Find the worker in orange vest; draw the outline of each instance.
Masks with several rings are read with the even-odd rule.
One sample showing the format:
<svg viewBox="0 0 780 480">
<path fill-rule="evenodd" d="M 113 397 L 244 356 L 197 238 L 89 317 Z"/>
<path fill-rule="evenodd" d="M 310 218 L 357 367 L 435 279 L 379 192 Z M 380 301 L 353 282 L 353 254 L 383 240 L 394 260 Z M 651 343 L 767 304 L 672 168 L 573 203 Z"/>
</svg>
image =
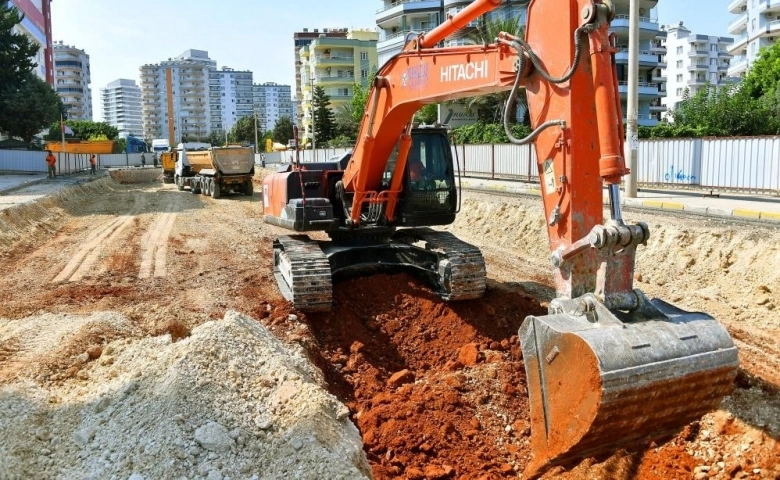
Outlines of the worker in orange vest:
<svg viewBox="0 0 780 480">
<path fill-rule="evenodd" d="M 96 172 L 96 158 L 95 154 L 92 154 L 89 160 L 90 164 L 90 174 L 95 176 Z"/>
<path fill-rule="evenodd" d="M 56 170 L 56 158 L 49 149 L 47 151 L 46 162 L 48 166 L 48 178 L 54 178 Z"/>
</svg>

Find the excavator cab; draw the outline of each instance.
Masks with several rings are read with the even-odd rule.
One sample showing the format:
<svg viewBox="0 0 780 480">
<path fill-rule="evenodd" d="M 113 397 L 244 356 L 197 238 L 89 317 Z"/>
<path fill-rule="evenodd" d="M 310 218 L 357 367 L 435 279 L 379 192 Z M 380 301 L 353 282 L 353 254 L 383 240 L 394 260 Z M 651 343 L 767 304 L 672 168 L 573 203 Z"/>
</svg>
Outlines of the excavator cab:
<svg viewBox="0 0 780 480">
<path fill-rule="evenodd" d="M 446 129 L 434 127 L 423 127 L 412 130 L 412 144 L 408 155 L 405 173 L 403 194 L 399 201 L 398 226 L 421 226 L 448 225 L 454 221 L 458 203 L 452 152 Z M 387 168 L 391 173 L 394 168 L 394 162 L 388 162 Z"/>
</svg>

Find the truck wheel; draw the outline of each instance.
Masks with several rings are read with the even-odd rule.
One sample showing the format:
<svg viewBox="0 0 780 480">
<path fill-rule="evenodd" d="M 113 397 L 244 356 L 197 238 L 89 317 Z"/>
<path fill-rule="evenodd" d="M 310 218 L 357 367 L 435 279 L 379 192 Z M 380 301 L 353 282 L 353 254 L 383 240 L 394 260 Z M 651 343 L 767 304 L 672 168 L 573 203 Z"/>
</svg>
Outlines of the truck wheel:
<svg viewBox="0 0 780 480">
<path fill-rule="evenodd" d="M 247 196 L 252 196 L 253 194 L 253 183 L 251 179 L 247 179 L 245 182 L 244 187 L 244 194 Z"/>
<path fill-rule="evenodd" d="M 206 186 L 207 184 L 205 195 L 210 196 L 212 195 L 213 189 L 213 181 L 210 179 L 208 179 Z"/>
<path fill-rule="evenodd" d="M 197 182 L 199 181 L 193 179 L 190 183 L 191 192 L 192 194 L 196 194 L 200 193 L 201 188 L 200 187 L 200 182 Z"/>
<path fill-rule="evenodd" d="M 211 188 L 211 194 L 212 198 L 216 199 L 220 198 L 221 194 L 221 188 L 219 183 L 215 182 L 213 182 L 213 184 Z"/>
<path fill-rule="evenodd" d="M 208 179 L 204 179 L 203 184 L 202 182 L 201 193 L 204 195 L 209 195 L 209 181 Z"/>
<path fill-rule="evenodd" d="M 183 191 L 184 187 L 183 188 L 183 183 L 181 179 L 182 178 L 177 175 L 174 178 L 174 183 L 176 184 L 177 188 L 179 191 Z"/>
</svg>

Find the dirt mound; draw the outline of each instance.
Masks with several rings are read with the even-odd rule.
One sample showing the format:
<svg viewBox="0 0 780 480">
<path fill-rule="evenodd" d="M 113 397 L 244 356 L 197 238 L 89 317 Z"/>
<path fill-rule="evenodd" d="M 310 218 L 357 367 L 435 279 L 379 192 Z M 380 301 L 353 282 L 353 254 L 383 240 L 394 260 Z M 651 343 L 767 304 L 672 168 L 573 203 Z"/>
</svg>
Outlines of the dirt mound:
<svg viewBox="0 0 780 480">
<path fill-rule="evenodd" d="M 268 478 L 370 478 L 370 474 L 357 430 L 349 420 L 347 409 L 323 389 L 320 373 L 299 356 L 286 349 L 278 340 L 254 320 L 229 312 L 224 321 L 209 322 L 196 328 L 188 338 L 172 343 L 169 335 L 132 341 L 128 338 L 107 343 L 100 351 L 85 354 L 85 365 L 79 374 L 80 382 L 47 391 L 30 382 L 18 382 L 0 387 L 0 427 L 5 433 L 0 440 L 0 478 L 63 478 L 110 477 L 127 478 L 135 474 L 148 478 L 182 478 L 196 474 L 213 478 L 248 478 L 253 475 Z M 0 333 L 7 335 L 19 329 L 44 331 L 52 320 L 83 323 L 81 331 L 60 333 L 65 345 L 77 344 L 85 326 L 108 322 L 128 326 L 128 321 L 113 314 L 95 314 L 85 319 L 38 317 L 0 324 Z M 41 333 L 38 338 L 48 342 L 51 337 Z"/>
<path fill-rule="evenodd" d="M 162 175 L 161 169 L 155 168 L 128 168 L 126 169 L 110 169 L 109 172 L 110 177 L 116 182 L 122 184 L 148 183 L 160 179 Z"/>
<path fill-rule="evenodd" d="M 310 327 L 319 345 L 320 362 L 332 388 L 349 407 L 361 432 L 376 478 L 476 478 L 482 475 L 517 475 L 524 467 L 529 451 L 527 440 L 529 434 L 523 368 L 516 332 L 526 315 L 546 313 L 538 303 L 521 290 L 491 285 L 486 294 L 486 300 L 445 304 L 419 280 L 405 274 L 356 278 L 338 284 L 335 291 L 335 309 L 330 313 L 310 317 Z"/>
</svg>

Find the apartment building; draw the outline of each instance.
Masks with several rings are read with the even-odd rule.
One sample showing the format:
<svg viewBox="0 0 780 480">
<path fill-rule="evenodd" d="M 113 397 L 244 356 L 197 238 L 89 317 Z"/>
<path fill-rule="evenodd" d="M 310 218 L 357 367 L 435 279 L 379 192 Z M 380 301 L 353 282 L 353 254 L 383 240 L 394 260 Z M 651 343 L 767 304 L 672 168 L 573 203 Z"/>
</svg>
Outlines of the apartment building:
<svg viewBox="0 0 780 480">
<path fill-rule="evenodd" d="M 728 76 L 732 55 L 728 52 L 730 47 L 734 42 L 733 38 L 692 33 L 681 21 L 678 24 L 665 27 L 667 34 L 665 44 L 667 51 L 667 65 L 665 72 L 667 91 L 667 96 L 662 99 L 662 103 L 667 109 L 664 114 L 668 114 L 668 109 L 676 108 L 687 90 L 692 97 L 708 84 L 716 88 L 732 83 L 733 79 Z"/>
<path fill-rule="evenodd" d="M 239 118 L 252 117 L 254 112 L 253 103 L 253 73 L 249 71 L 236 71 L 228 67 L 222 67 L 222 69 L 211 71 L 209 75 L 209 101 L 210 117 L 209 132 L 216 131 L 222 133 L 231 130 Z"/>
<path fill-rule="evenodd" d="M 54 88 L 61 98 L 68 118 L 74 120 L 84 120 L 91 121 L 93 117 L 90 64 L 89 56 L 84 50 L 65 44 L 61 41 L 53 44 L 54 58 L 55 80 Z"/>
<path fill-rule="evenodd" d="M 426 32 L 436 27 L 448 16 L 456 14 L 470 4 L 472 0 L 425 0 L 410 2 L 399 2 L 395 0 L 382 0 L 382 5 L 378 10 L 375 18 L 379 35 L 377 47 L 379 65 L 383 64 L 401 50 L 409 36 Z M 487 20 L 517 18 L 520 24 L 525 25 L 525 19 L 527 0 L 508 0 L 487 15 Z M 446 46 L 466 44 L 470 35 L 479 24 L 476 20 L 444 42 Z"/>
<path fill-rule="evenodd" d="M 258 131 L 265 132 L 273 129 L 277 121 L 283 117 L 287 117 L 292 121 L 295 117 L 295 110 L 291 95 L 291 85 L 282 85 L 271 82 L 253 85 L 253 100 L 258 122 Z"/>
<path fill-rule="evenodd" d="M 128 79 L 118 79 L 111 82 L 100 90 L 101 94 L 102 108 L 104 122 L 118 129 L 120 138 L 125 138 L 131 135 L 143 138 L 143 129 L 141 99 L 141 90 L 134 80 Z"/>
<path fill-rule="evenodd" d="M 51 17 L 51 0 L 11 0 L 8 2 L 15 7 L 25 16 L 20 24 L 13 27 L 12 32 L 24 34 L 39 45 L 39 50 L 33 60 L 38 64 L 34 71 L 38 76 L 54 87 L 54 64 Z"/>
<path fill-rule="evenodd" d="M 733 0 L 728 5 L 728 11 L 737 17 L 728 25 L 728 33 L 735 36 L 735 40 L 727 52 L 733 56 L 727 76 L 736 77 L 743 77 L 757 57 L 761 48 L 773 44 L 780 36 L 780 0 Z"/>
<path fill-rule="evenodd" d="M 346 38 L 347 32 L 347 28 L 327 28 L 321 29 L 315 28 L 311 31 L 307 28 L 303 28 L 303 31 L 293 33 L 294 46 L 296 83 L 295 85 L 296 113 L 295 121 L 299 127 L 302 125 L 303 111 L 301 104 L 302 94 L 302 86 L 304 82 L 301 77 L 301 68 L 302 64 L 300 56 L 300 52 L 302 48 L 308 46 L 314 39 L 322 37 L 333 38 Z"/>
<path fill-rule="evenodd" d="M 313 89 L 318 86 L 323 88 L 330 101 L 332 111 L 336 109 L 352 100 L 354 83 L 359 83 L 366 87 L 371 73 L 377 70 L 377 46 L 378 33 L 374 30 L 350 29 L 345 38 L 321 37 L 315 39 L 308 45 L 301 48 L 299 54 L 300 61 L 301 95 L 299 101 L 302 115 L 300 127 L 305 129 L 305 138 L 311 138 Z"/>
</svg>

